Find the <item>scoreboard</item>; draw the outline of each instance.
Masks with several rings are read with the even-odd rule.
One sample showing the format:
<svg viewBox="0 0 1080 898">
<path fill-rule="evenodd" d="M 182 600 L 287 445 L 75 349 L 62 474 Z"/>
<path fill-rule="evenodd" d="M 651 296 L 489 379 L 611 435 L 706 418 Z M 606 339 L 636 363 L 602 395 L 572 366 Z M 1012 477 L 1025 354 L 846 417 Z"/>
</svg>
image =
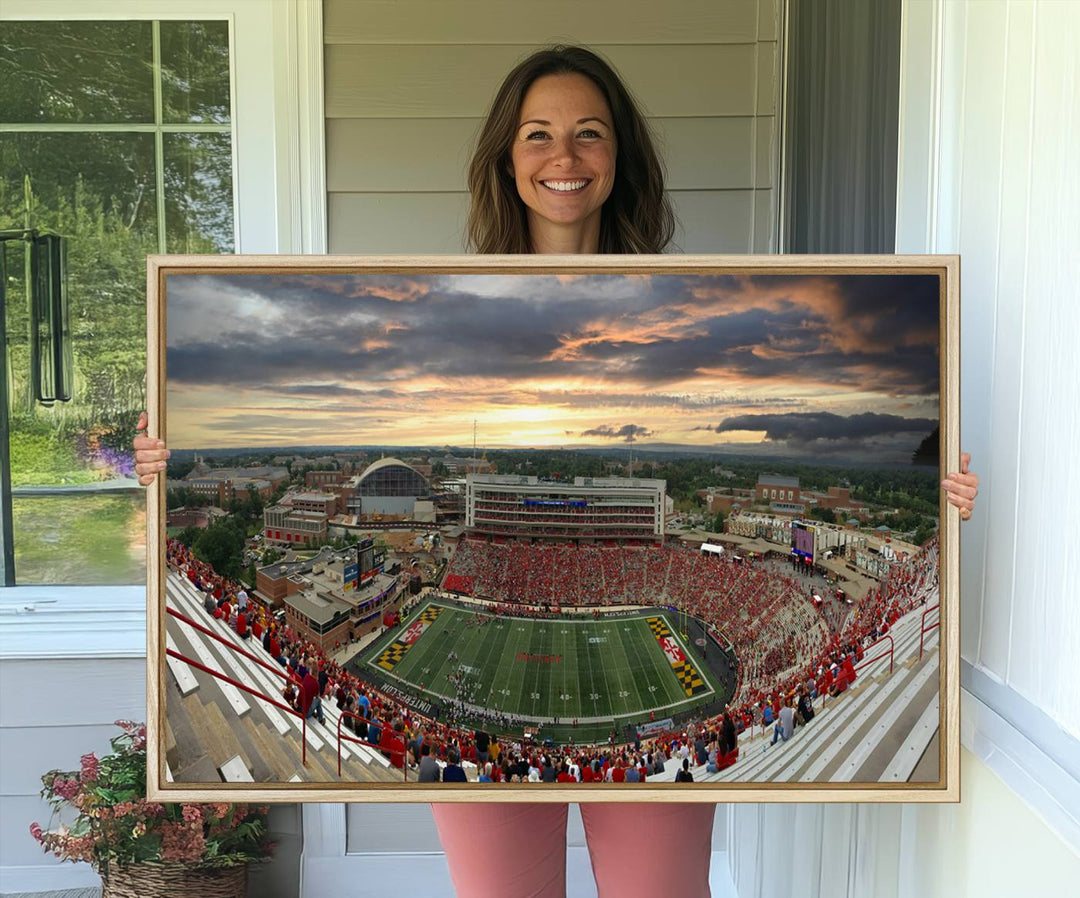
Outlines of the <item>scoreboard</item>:
<svg viewBox="0 0 1080 898">
<path fill-rule="evenodd" d="M 815 538 L 815 527 L 799 522 L 793 522 L 792 527 L 792 554 L 810 562 L 814 562 Z"/>
</svg>

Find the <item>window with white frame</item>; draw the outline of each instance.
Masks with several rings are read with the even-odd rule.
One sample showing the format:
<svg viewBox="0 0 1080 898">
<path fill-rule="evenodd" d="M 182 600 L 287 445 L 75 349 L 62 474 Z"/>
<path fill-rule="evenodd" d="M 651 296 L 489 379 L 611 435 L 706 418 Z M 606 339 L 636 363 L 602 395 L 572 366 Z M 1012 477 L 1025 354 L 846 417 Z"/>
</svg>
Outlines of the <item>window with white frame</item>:
<svg viewBox="0 0 1080 898">
<path fill-rule="evenodd" d="M 324 123 L 323 111 L 321 3 L 287 4 L 269 0 L 49 0 L 1 0 L 0 5 L 0 41 L 14 23 L 105 22 L 162 23 L 173 21 L 228 23 L 230 121 L 227 130 L 232 135 L 232 174 L 234 251 L 244 253 L 325 252 Z M 68 657 L 84 654 L 126 657 L 145 652 L 145 587 L 129 571 L 130 586 L 119 577 L 87 587 L 21 580 L 20 585 L 0 592 L 0 657 Z M 143 491 L 128 487 L 120 492 L 134 508 L 128 545 L 133 563 L 142 566 Z M 61 563 L 76 548 L 58 540 L 55 528 L 45 529 L 42 545 Z M 0 140 L 19 129 L 0 115 Z M 93 544 L 94 534 L 80 531 L 79 538 Z M 0 91 L 8 91 L 7 78 L 0 78 Z M 45 485 L 49 497 L 55 497 L 56 487 Z M 162 86 L 163 110 L 169 88 Z M 74 484 L 74 491 L 86 490 L 86 484 Z M 137 333 L 140 346 L 145 340 L 144 332 Z"/>
<path fill-rule="evenodd" d="M 133 476 L 130 443 L 138 413 L 145 405 L 145 257 L 147 253 L 232 252 L 235 246 L 229 21 L 220 20 L 7 21 L 0 37 L 0 230 L 3 234 L 5 315 L 10 429 L 11 529 L 16 583 L 135 584 L 145 580 L 145 502 Z M 49 232 L 65 239 L 69 389 L 68 401 L 41 402 L 31 376 L 34 338 L 27 236 Z"/>
</svg>

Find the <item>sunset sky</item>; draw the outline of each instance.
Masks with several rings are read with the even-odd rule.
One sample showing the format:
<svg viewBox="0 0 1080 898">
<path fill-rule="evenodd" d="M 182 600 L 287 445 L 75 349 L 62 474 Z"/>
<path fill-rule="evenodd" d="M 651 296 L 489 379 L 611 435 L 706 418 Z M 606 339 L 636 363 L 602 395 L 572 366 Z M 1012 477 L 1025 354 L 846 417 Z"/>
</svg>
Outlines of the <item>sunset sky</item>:
<svg viewBox="0 0 1080 898">
<path fill-rule="evenodd" d="M 720 451 L 754 447 L 761 453 L 905 461 L 938 421 L 938 280 L 924 275 L 801 276 L 797 275 L 484 275 L 169 275 L 167 289 L 168 440 L 175 449 L 305 445 L 472 446 L 474 418 L 483 448 L 682 445 Z"/>
</svg>

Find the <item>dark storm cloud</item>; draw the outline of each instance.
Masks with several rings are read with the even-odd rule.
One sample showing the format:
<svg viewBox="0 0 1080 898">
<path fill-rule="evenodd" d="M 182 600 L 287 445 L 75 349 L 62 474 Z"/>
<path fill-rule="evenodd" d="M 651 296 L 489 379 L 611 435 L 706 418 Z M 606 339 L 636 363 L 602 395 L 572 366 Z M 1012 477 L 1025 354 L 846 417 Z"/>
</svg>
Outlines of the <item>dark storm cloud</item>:
<svg viewBox="0 0 1080 898">
<path fill-rule="evenodd" d="M 388 388 L 373 390 L 349 387 L 333 383 L 310 383 L 306 384 L 274 385 L 266 384 L 260 386 L 266 389 L 274 389 L 278 394 L 301 396 L 308 396 L 318 398 L 324 397 L 367 398 L 398 398 L 402 395 L 397 391 Z"/>
<path fill-rule="evenodd" d="M 609 425 L 603 425 L 584 431 L 579 435 L 583 437 L 591 436 L 614 439 L 620 439 L 626 442 L 633 442 L 638 439 L 655 435 L 648 428 L 633 424 L 628 424 L 618 427 L 613 427 Z"/>
<path fill-rule="evenodd" d="M 816 442 L 839 442 L 858 444 L 873 440 L 910 434 L 922 437 L 938 425 L 938 420 L 927 418 L 906 418 L 890 414 L 867 413 L 843 416 L 827 412 L 794 412 L 786 414 L 743 415 L 726 418 L 715 428 L 718 433 L 737 431 L 764 431 L 768 440 L 800 445 Z"/>
<path fill-rule="evenodd" d="M 939 281 L 936 275 L 908 274 L 881 275 L 853 274 L 818 276 L 759 275 L 754 278 L 755 285 L 797 295 L 800 289 L 828 285 L 836 302 L 835 315 L 838 322 L 854 323 L 867 341 L 883 347 L 902 345 L 915 341 L 936 340 L 939 324 Z"/>
<path fill-rule="evenodd" d="M 286 384 L 298 380 L 381 378 L 396 370 L 404 359 L 401 347 L 389 346 L 367 349 L 352 346 L 340 340 L 331 341 L 328 335 L 314 337 L 293 335 L 288 340 L 279 342 L 254 336 L 232 340 L 227 338 L 215 343 L 193 343 L 168 349 L 166 364 L 169 382 L 195 384 L 216 384 L 249 387 L 270 384 Z"/>
<path fill-rule="evenodd" d="M 522 379 L 577 377 L 601 384 L 630 384 L 647 389 L 696 378 L 705 372 L 758 381 L 787 380 L 899 395 L 937 394 L 937 279 L 911 276 L 870 277 L 748 276 L 689 277 L 665 274 L 642 278 L 596 275 L 574 279 L 549 276 L 232 275 L 189 276 L 169 282 L 168 376 L 172 382 L 244 385 L 363 381 L 374 384 L 416 377 Z M 712 292 L 708 308 L 693 295 Z"/>
</svg>

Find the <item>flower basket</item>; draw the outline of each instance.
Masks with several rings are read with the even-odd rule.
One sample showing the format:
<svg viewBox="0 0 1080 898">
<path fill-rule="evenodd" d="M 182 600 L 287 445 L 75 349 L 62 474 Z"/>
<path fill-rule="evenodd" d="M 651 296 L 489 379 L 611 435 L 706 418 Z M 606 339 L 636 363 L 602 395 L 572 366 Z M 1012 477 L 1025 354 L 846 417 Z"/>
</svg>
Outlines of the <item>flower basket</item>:
<svg viewBox="0 0 1080 898">
<path fill-rule="evenodd" d="M 274 846 L 268 836 L 268 807 L 253 807 L 238 803 L 160 803 L 146 800 L 146 726 L 128 721 L 116 721 L 124 733 L 110 740 L 114 752 L 99 759 L 95 754 L 82 755 L 79 771 L 52 770 L 42 776 L 42 796 L 53 809 L 53 822 L 61 811 L 76 819 L 51 831 L 34 822 L 29 830 L 45 851 L 67 861 L 90 863 L 102 878 L 104 898 L 244 898 L 249 864 L 269 860 Z"/>
<path fill-rule="evenodd" d="M 217 869 L 201 869 L 178 863 L 141 862 L 123 869 L 113 866 L 102 878 L 102 898 L 211 898 L 245 898 L 248 866 L 244 865 Z"/>
</svg>

